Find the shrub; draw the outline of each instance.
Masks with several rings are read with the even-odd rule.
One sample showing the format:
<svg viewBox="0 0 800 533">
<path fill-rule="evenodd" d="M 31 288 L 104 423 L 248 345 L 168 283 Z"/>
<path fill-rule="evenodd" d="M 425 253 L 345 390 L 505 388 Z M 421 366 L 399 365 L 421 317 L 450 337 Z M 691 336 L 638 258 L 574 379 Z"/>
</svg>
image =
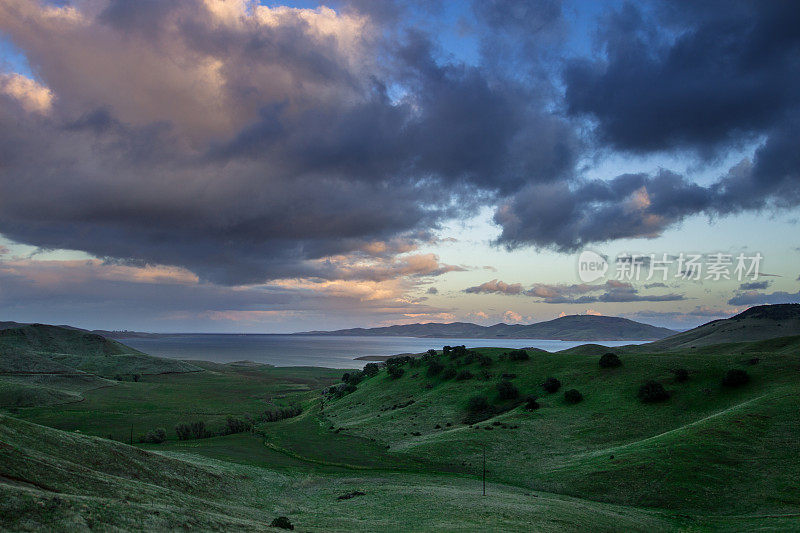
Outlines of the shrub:
<svg viewBox="0 0 800 533">
<path fill-rule="evenodd" d="M 599 366 L 602 368 L 614 368 L 618 367 L 622 365 L 621 361 L 617 355 L 611 352 L 602 355 L 599 361 Z"/>
<path fill-rule="evenodd" d="M 294 530 L 294 526 L 293 526 L 288 518 L 284 516 L 276 518 L 271 522 L 270 527 L 275 527 L 290 530 Z"/>
<path fill-rule="evenodd" d="M 500 399 L 507 400 L 514 399 L 519 396 L 519 392 L 515 385 L 511 382 L 506 380 L 498 383 L 497 388 L 499 395 Z"/>
<path fill-rule="evenodd" d="M 371 377 L 377 375 L 381 369 L 381 365 L 377 363 L 367 363 L 362 371 L 367 377 Z"/>
<path fill-rule="evenodd" d="M 486 355 L 482 354 L 476 354 L 476 358 L 479 363 L 481 367 L 487 367 L 492 366 L 493 362 L 492 358 Z"/>
<path fill-rule="evenodd" d="M 723 386 L 730 387 L 738 387 L 746 384 L 750 381 L 750 377 L 745 370 L 738 369 L 729 369 L 726 373 L 722 381 Z"/>
<path fill-rule="evenodd" d="M 665 389 L 661 383 L 651 380 L 641 386 L 638 392 L 638 396 L 640 400 L 646 403 L 654 403 L 664 401 L 670 398 L 670 393 Z"/>
<path fill-rule="evenodd" d="M 532 395 L 527 395 L 525 402 L 526 400 L 525 408 L 529 410 L 534 410 L 539 409 L 540 405 L 537 400 L 539 399 L 536 396 Z"/>
<path fill-rule="evenodd" d="M 251 430 L 253 426 L 252 421 L 246 420 L 230 417 L 226 418 L 226 423 L 221 433 L 223 435 L 228 435 L 232 434 L 243 433 Z"/>
<path fill-rule="evenodd" d="M 443 347 L 442 353 L 444 356 L 451 355 L 452 355 L 452 348 L 448 345 L 447 345 Z"/>
<path fill-rule="evenodd" d="M 435 349 L 430 349 L 427 351 L 427 355 L 431 357 L 436 357 L 437 355 L 437 353 Z"/>
<path fill-rule="evenodd" d="M 385 365 L 388 367 L 397 366 L 402 366 L 412 361 L 413 358 L 409 356 L 395 356 L 390 358 L 385 361 Z"/>
<path fill-rule="evenodd" d="M 583 400 L 583 396 L 578 390 L 574 389 L 570 389 L 564 393 L 564 397 L 565 401 L 569 404 L 577 404 Z"/>
<path fill-rule="evenodd" d="M 489 408 L 489 405 L 487 397 L 483 395 L 475 395 L 468 400 L 467 408 L 469 412 L 474 413 L 480 412 L 485 410 Z"/>
<path fill-rule="evenodd" d="M 300 415 L 303 411 L 299 405 L 292 405 L 288 407 L 278 407 L 262 412 L 258 418 L 259 422 L 263 422 L 268 423 L 275 422 Z"/>
<path fill-rule="evenodd" d="M 542 385 L 542 386 L 546 392 L 550 393 L 554 393 L 558 391 L 561 387 L 561 383 L 558 379 L 553 377 L 548 377 Z"/>
<path fill-rule="evenodd" d="M 463 381 L 468 380 L 473 378 L 473 374 L 468 370 L 460 370 L 456 376 L 456 380 L 459 381 Z"/>
<path fill-rule="evenodd" d="M 212 436 L 214 435 L 206 429 L 204 421 L 196 421 L 189 423 L 180 423 L 175 426 L 175 431 L 179 440 L 200 439 Z"/>
<path fill-rule="evenodd" d="M 387 367 L 387 371 L 389 375 L 392 379 L 397 379 L 401 377 L 404 373 L 404 369 L 402 367 L 395 365 Z"/>
<path fill-rule="evenodd" d="M 513 350 L 508 353 L 508 359 L 511 361 L 522 361 L 529 360 L 530 358 L 529 354 L 524 350 Z"/>
<path fill-rule="evenodd" d="M 167 438 L 166 430 L 163 428 L 158 428 L 154 430 L 148 431 L 146 435 L 140 437 L 138 441 L 142 443 L 146 443 L 159 444 L 165 442 Z"/>
<path fill-rule="evenodd" d="M 457 376 L 457 372 L 455 368 L 451 367 L 446 367 L 443 372 L 442 370 L 441 378 L 447 380 L 451 379 Z"/>
<path fill-rule="evenodd" d="M 678 368 L 672 370 L 674 377 L 674 382 L 682 383 L 688 381 L 689 377 L 689 373 L 687 369 L 683 368 Z"/>
<path fill-rule="evenodd" d="M 428 366 L 427 373 L 428 376 L 432 377 L 437 375 L 444 370 L 444 366 L 440 363 L 436 361 L 431 361 Z"/>
<path fill-rule="evenodd" d="M 452 348 L 454 356 L 456 357 L 460 357 L 466 355 L 467 355 L 467 351 L 465 345 L 459 345 L 461 346 L 456 346 Z"/>
</svg>

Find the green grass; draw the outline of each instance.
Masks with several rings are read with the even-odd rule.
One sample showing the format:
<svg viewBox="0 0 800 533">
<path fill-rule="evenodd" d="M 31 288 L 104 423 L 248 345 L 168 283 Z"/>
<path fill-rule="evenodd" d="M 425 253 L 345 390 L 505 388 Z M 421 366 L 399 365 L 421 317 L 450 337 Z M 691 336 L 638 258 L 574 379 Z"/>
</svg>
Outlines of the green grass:
<svg viewBox="0 0 800 533">
<path fill-rule="evenodd" d="M 86 372 L 109 378 L 119 375 L 142 374 L 153 374 L 197 371 L 198 367 L 182 361 L 153 357 L 113 340 L 81 330 L 49 325 L 35 324 L 0 330 L 0 373 L 67 373 Z"/>
<path fill-rule="evenodd" d="M 314 368 L 275 368 L 264 365 L 192 362 L 203 372 L 144 376 L 140 382 L 85 382 L 71 389 L 82 402 L 15 408 L 15 416 L 56 430 L 0 415 L 0 528 L 72 530 L 114 525 L 124 528 L 258 530 L 284 514 L 302 531 L 531 530 L 551 531 L 800 530 L 800 461 L 800 366 L 798 337 L 748 343 L 735 343 L 667 353 L 630 353 L 620 349 L 622 368 L 599 369 L 598 359 L 607 349 L 598 345 L 552 354 L 534 350 L 527 362 L 498 361 L 503 349 L 479 349 L 494 361 L 490 367 L 468 366 L 475 378 L 460 382 L 427 376 L 425 366 L 406 366 L 403 377 L 391 380 L 384 371 L 359 383 L 355 392 L 335 400 L 321 394 L 321 389 L 339 381 L 343 371 Z M 301 416 L 256 426 L 255 432 L 189 441 L 175 441 L 174 424 L 201 419 L 214 430 L 229 416 L 255 415 L 275 404 L 301 403 Z M 538 395 L 541 408 L 533 412 L 516 407 L 471 427 L 462 423 L 469 397 L 481 393 L 500 406 L 496 384 L 507 373 L 522 395 Z M 0 380 L 0 389 L 28 393 L 36 387 L 58 390 L 71 384 L 68 376 L 39 376 L 30 382 Z M 156 427 L 166 427 L 170 440 L 163 444 L 132 447 L 88 435 L 128 441 L 132 424 L 134 437 Z M 660 381 L 672 395 L 665 403 L 643 404 L 636 398 L 638 387 L 650 379 Z M 745 369 L 753 379 L 743 387 L 728 390 L 720 381 L 729 368 Z M 480 476 L 484 448 L 487 460 L 488 496 L 480 497 Z M 563 385 L 556 394 L 546 394 L 540 385 L 548 377 L 557 377 Z M 562 392 L 575 387 L 585 396 L 583 402 L 568 406 Z M 690 381 L 677 384 L 670 369 L 688 368 Z M 337 496 L 357 489 L 367 494 L 341 502 Z"/>
<path fill-rule="evenodd" d="M 286 514 L 301 531 L 351 531 L 356 530 L 419 531 L 435 529 L 470 531 L 491 529 L 526 530 L 534 522 L 540 531 L 593 530 L 666 531 L 676 529 L 681 521 L 662 513 L 586 501 L 489 483 L 486 497 L 481 497 L 479 481 L 469 478 L 386 472 L 323 474 L 298 469 L 282 473 L 256 466 L 223 462 L 186 453 L 155 454 L 110 441 L 59 431 L 0 416 L 0 527 L 17 530 L 48 528 L 59 532 L 117 527 L 125 529 L 191 529 L 262 530 L 274 517 Z M 366 495 L 340 502 L 338 496 L 356 489 Z"/>
<path fill-rule="evenodd" d="M 717 510 L 723 513 L 783 512 L 800 504 L 798 493 L 793 489 L 800 480 L 798 426 L 800 360 L 793 354 L 760 352 L 760 364 L 744 367 L 741 352 L 723 353 L 623 354 L 621 368 L 604 370 L 597 365 L 602 348 L 594 355 L 536 354 L 527 362 L 496 362 L 490 369 L 492 379 L 458 382 L 426 377 L 425 367 L 409 368 L 399 380 L 392 380 L 384 372 L 359 384 L 356 392 L 329 403 L 324 412 L 333 425 L 347 427 L 349 433 L 385 443 L 400 454 L 477 468 L 485 444 L 491 478 L 505 483 L 629 505 L 659 507 L 695 513 Z M 518 375 L 512 380 L 523 394 L 536 394 L 542 407 L 532 412 L 517 408 L 471 428 L 461 423 L 469 396 L 483 392 L 496 403 L 495 385 L 503 373 Z M 635 397 L 639 386 L 650 378 L 663 382 L 673 396 L 663 404 L 643 404 Z M 749 385 L 729 391 L 721 386 L 722 374 L 731 367 L 746 368 L 753 378 Z M 539 386 L 549 375 L 562 380 L 562 390 L 548 395 Z M 578 388 L 585 400 L 574 406 L 563 401 L 564 389 Z M 686 383 L 674 383 L 670 368 L 687 367 L 692 378 Z M 415 403 L 402 409 L 384 411 L 380 409 L 414 398 Z M 495 358 L 502 350 L 486 349 L 480 351 Z M 731 490 L 725 479 L 735 480 L 737 490 Z M 481 369 L 474 363 L 469 369 L 477 376 Z"/>
<path fill-rule="evenodd" d="M 87 434 L 128 442 L 132 431 L 134 438 L 158 427 L 166 428 L 170 440 L 176 438 L 173 428 L 178 423 L 202 420 L 212 429 L 219 429 L 228 417 L 242 417 L 245 413 L 254 416 L 270 407 L 274 403 L 300 402 L 309 396 L 309 392 L 332 382 L 341 375 L 341 371 L 317 368 L 276 368 L 265 365 L 223 365 L 211 363 L 198 363 L 206 369 L 202 372 L 145 376 L 138 382 L 120 382 L 113 386 L 83 393 L 84 400 L 79 403 L 53 407 L 36 407 L 18 410 L 17 415 L 28 420 L 60 429 L 81 431 Z"/>
</svg>

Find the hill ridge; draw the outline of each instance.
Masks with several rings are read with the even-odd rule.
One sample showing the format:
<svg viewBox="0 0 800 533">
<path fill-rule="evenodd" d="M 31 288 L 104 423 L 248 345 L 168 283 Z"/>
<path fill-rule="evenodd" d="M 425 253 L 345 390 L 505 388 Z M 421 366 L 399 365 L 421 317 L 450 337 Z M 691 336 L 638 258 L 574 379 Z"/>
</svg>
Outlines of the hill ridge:
<svg viewBox="0 0 800 533">
<path fill-rule="evenodd" d="M 484 326 L 467 322 L 440 323 L 435 322 L 388 326 L 372 328 L 353 328 L 328 331 L 314 331 L 295 333 L 295 335 L 337 336 L 397 336 L 455 338 L 523 338 L 553 340 L 593 340 L 600 341 L 637 340 L 657 340 L 676 334 L 674 330 L 650 325 L 621 317 L 586 315 L 568 315 L 554 319 L 530 324 L 511 324 L 499 323 L 489 326 Z"/>
</svg>

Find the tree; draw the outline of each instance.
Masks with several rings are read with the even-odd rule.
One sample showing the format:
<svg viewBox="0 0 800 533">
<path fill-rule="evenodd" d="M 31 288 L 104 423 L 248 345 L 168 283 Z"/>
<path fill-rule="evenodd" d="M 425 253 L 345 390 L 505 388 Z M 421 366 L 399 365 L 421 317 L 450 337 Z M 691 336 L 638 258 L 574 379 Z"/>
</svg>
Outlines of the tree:
<svg viewBox="0 0 800 533">
<path fill-rule="evenodd" d="M 473 413 L 477 413 L 486 410 L 489 406 L 487 397 L 483 395 L 476 395 L 471 397 L 468 401 L 467 407 L 469 412 Z"/>
<path fill-rule="evenodd" d="M 524 350 L 513 350 L 508 353 L 508 359 L 511 361 L 522 361 L 529 360 L 530 358 L 529 354 Z"/>
<path fill-rule="evenodd" d="M 583 396 L 578 390 L 574 389 L 570 389 L 565 392 L 564 397 L 565 401 L 569 404 L 577 404 L 583 400 Z"/>
<path fill-rule="evenodd" d="M 552 377 L 548 377 L 542 385 L 545 391 L 549 393 L 554 393 L 558 391 L 561 386 L 561 382 L 556 378 Z"/>
<path fill-rule="evenodd" d="M 401 377 L 404 373 L 404 369 L 402 367 L 395 365 L 387 367 L 387 371 L 389 375 L 392 379 L 397 379 Z"/>
<path fill-rule="evenodd" d="M 612 352 L 608 352 L 602 356 L 599 361 L 599 366 L 602 368 L 612 368 L 621 367 L 622 363 L 618 356 Z"/>
<path fill-rule="evenodd" d="M 276 518 L 271 522 L 270 527 L 275 527 L 290 530 L 294 530 L 294 526 L 286 516 L 282 516 L 277 518 Z"/>
<path fill-rule="evenodd" d="M 688 381 L 689 377 L 689 373 L 687 369 L 683 368 L 679 368 L 671 370 L 674 376 L 674 381 L 678 383 L 682 383 Z"/>
<path fill-rule="evenodd" d="M 526 403 L 525 408 L 528 410 L 535 410 L 539 408 L 540 404 L 538 403 L 538 399 L 536 396 L 532 395 L 528 395 L 526 398 Z"/>
<path fill-rule="evenodd" d="M 455 377 L 457 381 L 463 381 L 468 380 L 473 378 L 473 374 L 470 371 L 466 370 L 461 370 Z"/>
<path fill-rule="evenodd" d="M 438 375 L 443 369 L 444 371 L 444 366 L 440 363 L 436 361 L 432 361 L 428 364 L 427 375 L 431 377 Z"/>
<path fill-rule="evenodd" d="M 505 380 L 500 382 L 496 385 L 499 395 L 500 399 L 507 400 L 514 399 L 519 396 L 519 392 L 515 385 L 509 381 Z"/>
<path fill-rule="evenodd" d="M 641 386 L 638 392 L 638 396 L 640 400 L 646 403 L 654 403 L 667 400 L 670 396 L 669 392 L 665 389 L 661 383 L 651 380 Z"/>
<path fill-rule="evenodd" d="M 732 388 L 742 386 L 746 384 L 750 381 L 750 377 L 748 373 L 741 369 L 729 369 L 726 373 L 722 381 L 723 386 Z"/>
</svg>

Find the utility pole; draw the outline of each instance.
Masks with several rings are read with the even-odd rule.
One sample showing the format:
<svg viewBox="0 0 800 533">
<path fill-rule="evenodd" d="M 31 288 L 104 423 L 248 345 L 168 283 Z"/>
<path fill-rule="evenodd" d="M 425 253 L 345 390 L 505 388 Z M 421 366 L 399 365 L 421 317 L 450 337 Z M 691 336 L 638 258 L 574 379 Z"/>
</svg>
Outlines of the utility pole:
<svg viewBox="0 0 800 533">
<path fill-rule="evenodd" d="M 483 477 L 482 475 L 483 481 L 483 496 L 486 496 L 486 447 L 484 443 L 483 448 Z"/>
</svg>

